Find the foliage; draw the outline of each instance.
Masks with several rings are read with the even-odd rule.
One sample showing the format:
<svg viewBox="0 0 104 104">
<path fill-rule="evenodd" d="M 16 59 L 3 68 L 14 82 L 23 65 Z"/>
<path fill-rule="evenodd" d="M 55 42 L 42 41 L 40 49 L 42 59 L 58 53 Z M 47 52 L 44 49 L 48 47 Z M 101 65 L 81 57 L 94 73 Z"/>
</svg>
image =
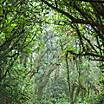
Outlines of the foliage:
<svg viewBox="0 0 104 104">
<path fill-rule="evenodd" d="M 104 24 L 104 11 L 103 13 L 104 6 L 104 2 L 101 0 L 95 0 L 97 1 L 89 0 L 42 0 L 1 0 L 0 3 L 0 103 L 7 104 L 70 104 L 103 104 L 104 94 L 104 77 L 103 73 L 104 65 Z"/>
</svg>

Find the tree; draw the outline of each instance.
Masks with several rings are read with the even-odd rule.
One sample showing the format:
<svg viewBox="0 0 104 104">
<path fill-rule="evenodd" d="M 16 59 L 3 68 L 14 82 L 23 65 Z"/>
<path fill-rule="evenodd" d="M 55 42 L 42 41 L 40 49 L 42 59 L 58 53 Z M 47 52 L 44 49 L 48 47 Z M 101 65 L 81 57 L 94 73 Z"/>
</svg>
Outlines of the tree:
<svg viewBox="0 0 104 104">
<path fill-rule="evenodd" d="M 104 33 L 103 30 L 103 16 L 104 18 L 103 11 L 103 4 L 104 2 L 102 0 L 98 1 L 99 0 L 93 1 L 78 0 L 70 1 L 66 0 L 56 1 L 58 0 L 47 2 L 49 1 L 44 0 L 40 0 L 48 6 L 55 10 L 56 11 L 60 13 L 68 18 L 65 22 L 73 27 L 74 31 L 75 29 L 79 38 L 81 47 L 81 51 L 77 54 L 78 53 L 74 53 L 77 55 L 86 56 L 92 56 L 91 59 L 94 60 L 100 61 L 104 61 L 103 50 L 104 45 L 103 44 L 104 41 L 103 36 L 102 34 Z M 85 34 L 81 28 L 83 28 L 87 31 L 84 32 L 88 32 L 88 35 L 85 35 Z M 93 37 L 94 41 L 94 42 L 91 40 Z M 90 52 L 86 51 L 89 50 L 90 50 Z M 69 52 L 71 53 L 70 50 Z"/>
</svg>

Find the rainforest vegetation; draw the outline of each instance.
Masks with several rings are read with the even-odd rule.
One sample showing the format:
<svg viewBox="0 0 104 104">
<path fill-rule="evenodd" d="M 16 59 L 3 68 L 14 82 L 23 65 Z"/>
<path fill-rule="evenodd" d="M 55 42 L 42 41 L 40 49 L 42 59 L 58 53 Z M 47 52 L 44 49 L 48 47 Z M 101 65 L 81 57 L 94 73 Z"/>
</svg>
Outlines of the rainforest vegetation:
<svg viewBox="0 0 104 104">
<path fill-rule="evenodd" d="M 104 104 L 104 0 L 0 0 L 0 104 Z"/>
</svg>

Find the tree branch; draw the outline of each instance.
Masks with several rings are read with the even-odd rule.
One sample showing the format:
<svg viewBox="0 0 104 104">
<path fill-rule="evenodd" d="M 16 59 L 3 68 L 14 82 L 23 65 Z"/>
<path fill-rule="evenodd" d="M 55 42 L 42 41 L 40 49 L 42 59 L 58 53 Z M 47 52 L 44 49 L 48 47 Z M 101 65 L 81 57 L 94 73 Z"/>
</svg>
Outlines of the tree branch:
<svg viewBox="0 0 104 104">
<path fill-rule="evenodd" d="M 53 9 L 62 14 L 66 16 L 72 20 L 74 19 L 74 17 L 68 13 L 54 6 L 45 0 L 40 0 L 43 2 Z"/>
<path fill-rule="evenodd" d="M 92 53 L 76 53 L 73 51 L 69 50 L 66 52 L 70 52 L 69 53 L 78 57 L 79 56 L 90 56 L 98 58 L 95 60 L 104 61 L 104 56 Z"/>
</svg>

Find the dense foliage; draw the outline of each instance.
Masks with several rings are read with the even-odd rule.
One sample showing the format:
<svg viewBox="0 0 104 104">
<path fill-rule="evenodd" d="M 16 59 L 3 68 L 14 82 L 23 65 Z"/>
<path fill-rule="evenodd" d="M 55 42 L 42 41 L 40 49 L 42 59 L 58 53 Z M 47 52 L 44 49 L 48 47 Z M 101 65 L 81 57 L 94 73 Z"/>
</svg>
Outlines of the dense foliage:
<svg viewBox="0 0 104 104">
<path fill-rule="evenodd" d="M 104 102 L 104 40 L 104 1 L 102 0 L 0 0 L 0 104 L 103 104 Z"/>
</svg>

